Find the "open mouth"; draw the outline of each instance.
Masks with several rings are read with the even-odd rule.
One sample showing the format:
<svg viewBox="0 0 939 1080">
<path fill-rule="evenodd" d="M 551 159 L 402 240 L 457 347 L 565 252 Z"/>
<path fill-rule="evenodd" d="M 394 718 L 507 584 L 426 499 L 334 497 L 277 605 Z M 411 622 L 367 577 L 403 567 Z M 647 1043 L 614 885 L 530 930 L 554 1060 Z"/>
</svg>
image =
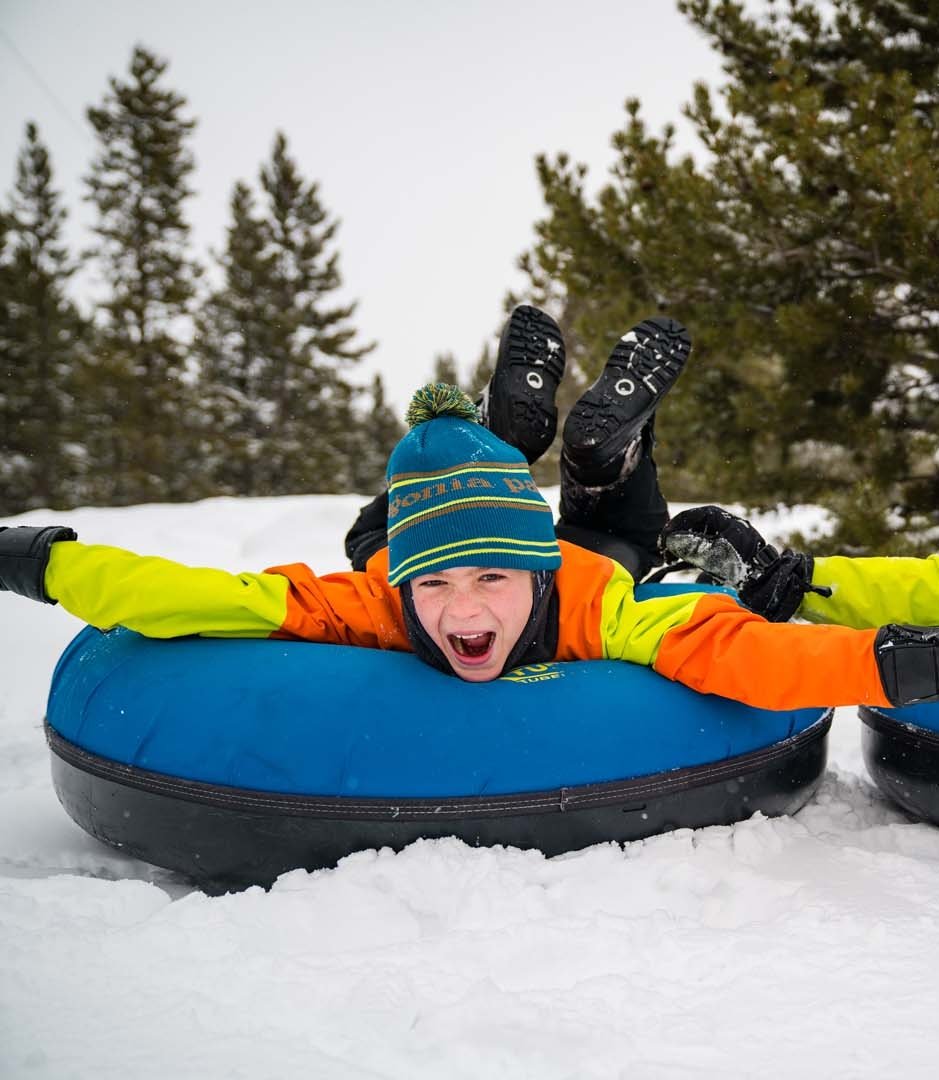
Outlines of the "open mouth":
<svg viewBox="0 0 939 1080">
<path fill-rule="evenodd" d="M 456 634 L 448 634 L 447 639 L 454 653 L 466 662 L 471 663 L 481 661 L 488 657 L 493 647 L 496 635 L 492 632 L 483 632 L 481 633 L 464 635 Z"/>
</svg>

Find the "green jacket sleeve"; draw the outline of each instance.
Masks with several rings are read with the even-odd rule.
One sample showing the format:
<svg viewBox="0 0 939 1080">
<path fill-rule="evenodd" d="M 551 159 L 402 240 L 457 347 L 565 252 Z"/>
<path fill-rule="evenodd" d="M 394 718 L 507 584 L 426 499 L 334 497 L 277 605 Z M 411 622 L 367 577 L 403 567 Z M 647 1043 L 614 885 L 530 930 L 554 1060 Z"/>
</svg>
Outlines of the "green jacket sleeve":
<svg viewBox="0 0 939 1080">
<path fill-rule="evenodd" d="M 939 554 L 925 558 L 851 558 L 839 556 L 815 559 L 812 584 L 831 587 L 831 598 L 807 593 L 798 614 L 809 621 L 835 624 L 861 629 L 872 628 L 891 623 L 927 626 L 939 625 Z"/>
<path fill-rule="evenodd" d="M 218 637 L 265 637 L 278 630 L 285 618 L 289 580 L 278 573 L 229 573 L 218 569 L 189 567 L 163 558 L 137 555 L 118 548 L 74 542 L 54 543 L 45 577 L 46 592 L 72 614 L 101 629 L 122 625 L 151 637 L 167 638 L 196 634 Z"/>
</svg>

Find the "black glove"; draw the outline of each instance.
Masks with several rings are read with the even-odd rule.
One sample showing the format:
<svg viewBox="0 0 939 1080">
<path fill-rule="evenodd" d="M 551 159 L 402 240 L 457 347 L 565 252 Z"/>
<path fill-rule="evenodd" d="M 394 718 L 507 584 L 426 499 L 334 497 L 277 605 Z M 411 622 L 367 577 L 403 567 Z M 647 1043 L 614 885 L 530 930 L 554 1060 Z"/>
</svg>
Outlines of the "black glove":
<svg viewBox="0 0 939 1080">
<path fill-rule="evenodd" d="M 736 588 L 741 603 L 770 621 L 788 621 L 798 609 L 806 592 L 832 595 L 829 588 L 812 586 L 813 561 L 810 556 L 788 550 L 781 553 L 766 541 L 749 522 L 717 506 L 705 506 L 681 512 L 666 525 L 661 534 L 659 543 L 666 560 L 682 560 L 696 567 L 722 584 Z"/>
<path fill-rule="evenodd" d="M 779 555 L 771 545 L 765 545 L 754 559 L 754 568 L 738 591 L 739 600 L 752 611 L 773 622 L 786 622 L 795 614 L 807 592 L 815 592 L 825 596 L 831 596 L 831 589 L 812 585 L 813 562 L 812 557 L 786 549 Z"/>
<path fill-rule="evenodd" d="M 772 559 L 778 555 L 775 549 L 769 547 L 756 529 L 746 521 L 717 506 L 704 506 L 681 512 L 668 522 L 660 535 L 659 546 L 667 561 L 681 560 L 695 566 L 722 584 L 739 588 L 756 567 L 755 561 L 759 553 L 769 548 Z"/>
<path fill-rule="evenodd" d="M 28 526 L 0 527 L 0 591 L 10 591 L 28 598 L 51 604 L 58 602 L 49 597 L 45 589 L 44 579 L 53 543 L 64 540 L 77 540 L 77 534 L 70 528 L 59 526 L 36 527 Z"/>
<path fill-rule="evenodd" d="M 894 706 L 939 700 L 939 627 L 920 627 L 891 624 L 880 628 L 875 638 L 874 649 L 880 675 L 886 696 Z"/>
</svg>

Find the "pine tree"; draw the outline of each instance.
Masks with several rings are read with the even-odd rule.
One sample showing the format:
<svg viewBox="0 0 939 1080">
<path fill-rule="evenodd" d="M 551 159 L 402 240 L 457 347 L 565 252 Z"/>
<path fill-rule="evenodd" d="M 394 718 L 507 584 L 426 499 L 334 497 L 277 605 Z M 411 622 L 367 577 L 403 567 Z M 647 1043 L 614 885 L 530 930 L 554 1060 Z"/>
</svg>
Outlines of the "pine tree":
<svg viewBox="0 0 939 1080">
<path fill-rule="evenodd" d="M 266 228 L 256 213 L 254 196 L 246 184 L 238 182 L 233 189 L 226 248 L 218 260 L 224 275 L 224 285 L 210 296 L 197 316 L 196 351 L 201 361 L 200 388 L 204 405 L 203 462 L 217 492 L 228 494 L 266 494 L 277 489 L 265 464 L 265 451 L 269 443 L 273 407 L 262 396 L 262 373 L 279 341 L 279 315 L 270 292 L 274 255 L 268 244 Z"/>
<path fill-rule="evenodd" d="M 246 494 L 344 491 L 354 484 L 358 390 L 346 380 L 346 369 L 373 347 L 354 344 L 356 332 L 350 321 L 357 305 L 329 305 L 330 295 L 342 285 L 333 243 L 338 225 L 321 203 L 317 184 L 304 182 L 288 152 L 285 135 L 277 133 L 270 162 L 261 167 L 262 210 L 257 211 L 250 190 L 243 184 L 235 188 L 227 248 L 221 260 L 226 284 L 213 296 L 200 321 L 200 350 L 206 357 L 207 396 L 214 402 L 222 440 L 213 456 L 227 485 Z"/>
<path fill-rule="evenodd" d="M 432 377 L 430 381 L 462 386 L 457 362 L 455 356 L 450 352 L 435 355 Z"/>
<path fill-rule="evenodd" d="M 110 290 L 96 353 L 99 368 L 90 379 L 91 411 L 88 422 L 96 437 L 94 459 L 99 463 L 100 497 L 119 503 L 156 499 L 190 498 L 202 493 L 196 439 L 199 420 L 191 389 L 193 372 L 187 370 L 186 333 L 199 270 L 188 252 L 189 230 L 183 206 L 192 193 L 187 181 L 195 165 L 186 143 L 196 123 L 183 115 L 187 100 L 161 83 L 168 64 L 140 46 L 134 49 L 127 82 L 112 78 L 103 103 L 87 112 L 101 147 L 87 178 L 90 199 L 98 209 L 96 254 Z"/>
<path fill-rule="evenodd" d="M 371 406 L 353 430 L 351 447 L 353 470 L 351 485 L 355 491 L 365 494 L 373 493 L 381 490 L 384 484 L 388 457 L 396 444 L 405 433 L 405 428 L 394 411 L 386 402 L 384 383 L 380 375 L 375 374 L 370 388 Z"/>
<path fill-rule="evenodd" d="M 538 239 L 525 261 L 534 289 L 551 288 L 562 295 L 583 350 L 578 359 L 597 370 L 616 335 L 642 315 L 666 310 L 690 324 L 697 344 L 692 362 L 661 417 L 658 433 L 673 467 L 662 474 L 672 497 L 684 488 L 762 503 L 816 499 L 842 514 L 839 540 L 856 551 L 883 543 L 885 515 L 912 529 L 934 523 L 939 493 L 939 319 L 939 194 L 934 181 L 939 165 L 939 8 L 938 0 L 834 0 L 828 12 L 805 0 L 768 4 L 768 14 L 749 15 L 739 3 L 686 0 L 678 5 L 722 54 L 728 79 L 720 111 L 706 87 L 698 86 L 687 111 L 708 158 L 675 160 L 673 129 L 650 136 L 635 101 L 627 103 L 627 124 L 612 138 L 617 157 L 610 180 L 594 199 L 586 193 L 585 171 L 562 154 L 537 163 L 549 213 L 537 227 Z M 864 486 L 879 498 L 859 501 Z"/>
<path fill-rule="evenodd" d="M 0 440 L 4 450 L 0 466 L 0 510 L 10 514 L 34 507 L 72 505 L 75 493 L 72 480 L 81 450 L 71 438 L 77 373 L 82 357 L 83 321 L 65 291 L 75 266 L 62 242 L 61 233 L 66 214 L 53 184 L 51 160 L 34 123 L 28 123 L 18 163 L 10 210 L 0 223 L 3 235 L 0 252 Z"/>
<path fill-rule="evenodd" d="M 469 376 L 467 384 L 467 391 L 474 400 L 480 396 L 494 374 L 496 359 L 495 352 L 487 342 L 483 347 L 477 360 Z"/>
</svg>

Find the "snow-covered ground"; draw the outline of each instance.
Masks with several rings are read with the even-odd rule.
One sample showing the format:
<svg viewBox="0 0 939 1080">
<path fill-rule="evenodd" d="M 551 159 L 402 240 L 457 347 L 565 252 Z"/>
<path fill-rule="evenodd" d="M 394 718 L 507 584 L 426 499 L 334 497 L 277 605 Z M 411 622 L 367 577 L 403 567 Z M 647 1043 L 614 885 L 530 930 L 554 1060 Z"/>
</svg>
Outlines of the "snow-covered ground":
<svg viewBox="0 0 939 1080">
<path fill-rule="evenodd" d="M 0 611 L 0 1077 L 92 1080 L 173 1078 L 327 1078 L 333 1080 L 440 1078 L 921 1077 L 936 1075 L 939 962 L 939 828 L 910 822 L 883 800 L 864 773 L 855 711 L 839 709 L 831 739 L 829 768 L 817 796 L 794 817 L 669 834 L 621 847 L 611 843 L 548 861 L 533 851 L 470 848 L 452 840 L 416 844 L 401 853 L 362 851 L 330 871 L 288 873 L 272 888 L 210 898 L 163 871 L 123 857 L 82 833 L 59 807 L 52 789 L 41 723 L 51 667 L 79 624 L 62 611 L 3 594 Z M 236 571 L 303 559 L 319 570 L 343 568 L 342 535 L 362 499 L 355 497 L 298 497 L 24 515 L 18 522 L 73 524 L 82 538 Z M 764 521 L 770 534 L 819 520 L 807 511 Z"/>
</svg>

